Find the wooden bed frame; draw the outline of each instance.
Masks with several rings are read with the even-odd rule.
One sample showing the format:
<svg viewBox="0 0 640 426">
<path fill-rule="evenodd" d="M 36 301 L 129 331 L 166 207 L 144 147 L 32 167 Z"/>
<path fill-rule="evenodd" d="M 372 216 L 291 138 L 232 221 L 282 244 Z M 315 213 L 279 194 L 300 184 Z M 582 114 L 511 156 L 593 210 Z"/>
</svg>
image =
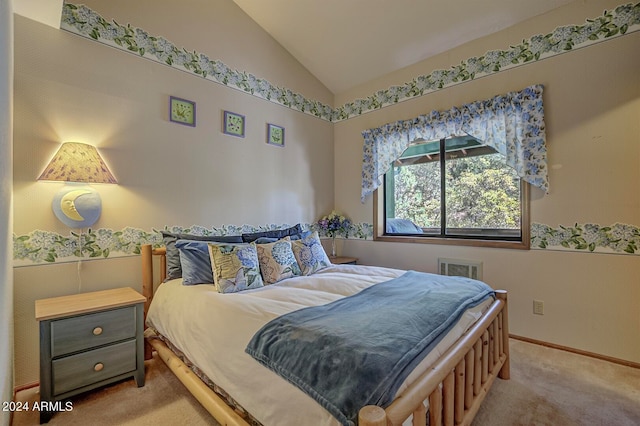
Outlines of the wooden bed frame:
<svg viewBox="0 0 640 426">
<path fill-rule="evenodd" d="M 507 291 L 496 290 L 496 299 L 485 314 L 462 336 L 426 371 L 393 401 L 386 409 L 376 406 L 365 406 L 359 410 L 359 426 L 377 426 L 400 425 L 413 414 L 413 426 L 425 426 L 429 415 L 429 426 L 450 425 L 470 425 L 495 378 L 510 379 Z M 161 340 L 156 338 L 152 330 L 148 329 L 145 333 L 147 343 L 146 358 L 151 358 L 151 346 L 177 377 L 212 416 L 223 425 L 249 426 L 242 414 L 232 408 L 212 390 Z M 166 278 L 166 252 L 164 248 L 154 249 L 149 245 L 142 245 L 142 256 L 143 295 L 147 297 L 145 308 L 145 318 L 154 293 L 153 256 L 160 256 L 160 283 Z M 427 398 L 429 402 L 428 414 L 423 403 Z"/>
</svg>

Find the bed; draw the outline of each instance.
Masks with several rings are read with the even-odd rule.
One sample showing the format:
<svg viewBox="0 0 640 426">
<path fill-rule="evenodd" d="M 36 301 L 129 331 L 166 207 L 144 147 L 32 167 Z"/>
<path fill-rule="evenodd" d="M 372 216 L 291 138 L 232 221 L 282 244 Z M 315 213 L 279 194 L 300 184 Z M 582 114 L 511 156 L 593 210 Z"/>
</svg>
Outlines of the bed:
<svg viewBox="0 0 640 426">
<path fill-rule="evenodd" d="M 264 424 L 297 424 L 334 425 L 341 424 L 329 410 L 293 384 L 248 355 L 246 345 L 265 325 L 308 306 L 324 305 L 347 299 L 365 289 L 382 287 L 374 285 L 401 278 L 406 272 L 393 269 L 354 265 L 331 265 L 309 276 L 290 278 L 271 285 L 231 295 L 219 294 L 213 285 L 183 285 L 181 279 L 166 280 L 166 249 L 143 245 L 142 252 L 143 294 L 148 298 L 145 307 L 146 322 L 149 326 L 145 333 L 149 355 L 152 348 L 196 398 L 220 424 L 241 425 Z M 495 291 L 495 296 L 480 303 L 464 313 L 452 328 L 458 330 L 456 335 L 448 334 L 415 366 L 395 392 L 392 401 L 383 408 L 376 405 L 364 405 L 358 411 L 356 423 L 362 426 L 402 425 L 445 425 L 470 424 L 495 378 L 509 379 L 509 369 L 507 295 L 505 291 Z M 202 343 L 213 334 L 214 343 Z"/>
</svg>

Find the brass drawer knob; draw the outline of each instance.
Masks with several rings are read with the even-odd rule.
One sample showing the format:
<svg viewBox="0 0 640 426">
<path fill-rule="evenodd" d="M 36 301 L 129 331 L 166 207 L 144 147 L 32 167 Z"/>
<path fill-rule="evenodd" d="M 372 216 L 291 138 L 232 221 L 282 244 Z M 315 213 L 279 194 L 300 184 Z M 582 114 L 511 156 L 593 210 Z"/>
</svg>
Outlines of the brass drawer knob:
<svg viewBox="0 0 640 426">
<path fill-rule="evenodd" d="M 102 327 L 98 327 L 100 326 L 93 328 L 93 335 L 97 336 L 101 335 L 103 331 Z"/>
<path fill-rule="evenodd" d="M 94 365 L 94 370 L 95 372 L 99 372 L 103 370 L 104 366 L 104 364 L 99 362 Z"/>
</svg>

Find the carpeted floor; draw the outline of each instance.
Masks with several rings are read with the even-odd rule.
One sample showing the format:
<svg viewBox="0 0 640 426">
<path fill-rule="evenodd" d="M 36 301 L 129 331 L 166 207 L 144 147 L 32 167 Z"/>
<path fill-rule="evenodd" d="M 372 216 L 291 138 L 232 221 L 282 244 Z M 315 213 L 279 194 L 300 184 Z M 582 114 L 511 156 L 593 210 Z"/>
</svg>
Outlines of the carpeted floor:
<svg viewBox="0 0 640 426">
<path fill-rule="evenodd" d="M 199 404 L 166 366 L 162 360 L 154 356 L 153 360 L 145 361 L 146 373 L 145 386 L 138 388 L 132 378 L 128 380 L 77 396 L 70 399 L 74 408 L 70 411 L 56 413 L 48 424 L 54 426 L 121 426 L 152 426 L 177 425 L 190 426 L 219 425 L 206 410 Z M 14 413 L 13 426 L 39 425 L 39 413 L 34 411 Z M 16 401 L 29 401 L 30 405 L 39 400 L 38 387 L 19 392 L 16 396 Z"/>
<path fill-rule="evenodd" d="M 640 370 L 564 351 L 511 339 L 511 380 L 504 381 L 497 378 L 474 421 L 472 426 L 505 426 L 528 425 L 571 426 L 575 425 L 594 426 L 640 426 Z"/>
<path fill-rule="evenodd" d="M 630 426 L 640 425 L 640 370 L 511 339 L 511 381 L 496 380 L 474 421 L 472 426 L 509 426 L 522 425 L 571 426 L 575 425 Z M 53 426 L 94 425 L 183 425 L 196 426 L 217 424 L 173 375 L 160 359 L 155 358 L 146 362 L 147 374 L 145 387 L 137 388 L 132 379 L 73 398 L 73 410 L 56 414 L 49 423 Z M 38 425 L 39 413 L 30 411 L 14 414 L 13 426 Z M 38 400 L 37 388 L 19 392 L 16 400 L 34 402 Z"/>
</svg>

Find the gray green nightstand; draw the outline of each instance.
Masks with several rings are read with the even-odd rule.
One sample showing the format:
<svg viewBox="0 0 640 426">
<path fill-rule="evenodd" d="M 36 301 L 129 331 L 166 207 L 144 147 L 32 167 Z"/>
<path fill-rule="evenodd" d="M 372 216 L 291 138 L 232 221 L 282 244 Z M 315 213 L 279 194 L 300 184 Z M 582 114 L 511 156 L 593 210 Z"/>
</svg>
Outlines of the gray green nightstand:
<svg viewBox="0 0 640 426">
<path fill-rule="evenodd" d="M 35 312 L 40 331 L 40 401 L 55 402 L 98 387 L 133 376 L 138 387 L 144 386 L 144 365 L 143 308 L 146 298 L 131 288 L 114 289 L 39 300 L 35 301 Z M 55 411 L 40 411 L 40 423 L 48 422 Z"/>
</svg>

